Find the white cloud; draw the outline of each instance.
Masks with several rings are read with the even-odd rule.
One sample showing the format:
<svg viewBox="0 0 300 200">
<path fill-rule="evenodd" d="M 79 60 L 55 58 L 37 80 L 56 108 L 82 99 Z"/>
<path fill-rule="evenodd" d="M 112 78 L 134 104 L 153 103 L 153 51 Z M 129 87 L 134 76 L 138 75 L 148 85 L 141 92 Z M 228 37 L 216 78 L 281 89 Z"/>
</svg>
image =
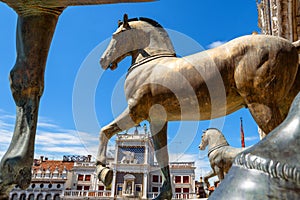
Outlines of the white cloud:
<svg viewBox="0 0 300 200">
<path fill-rule="evenodd" d="M 52 131 L 54 132 L 50 132 L 38 131 L 37 134 L 36 139 L 36 143 L 42 145 L 66 145 L 71 144 L 75 145 L 77 144 L 81 144 L 81 142 L 78 136 L 74 135 L 71 130 L 71 132 L 55 132 L 55 130 Z"/>
<path fill-rule="evenodd" d="M 88 155 L 88 153 L 86 149 L 81 147 L 67 146 L 54 146 L 50 147 L 46 146 L 44 146 L 40 148 L 40 151 L 45 152 L 49 152 L 50 156 L 52 154 L 56 155 L 58 154 L 62 156 L 66 154 L 69 155 Z"/>
<path fill-rule="evenodd" d="M 259 140 L 259 136 L 248 136 L 250 137 L 245 137 L 245 141 L 255 141 Z"/>
<path fill-rule="evenodd" d="M 0 110 L 0 146 L 0 158 L 4 155 L 7 149 L 12 137 L 13 131 L 14 126 L 11 121 L 12 121 L 12 116 L 7 114 L 2 111 L 4 110 Z"/>
<path fill-rule="evenodd" d="M 38 128 L 42 129 L 43 128 L 53 129 L 57 129 L 60 127 L 52 123 L 46 122 L 41 122 L 39 121 L 37 125 Z"/>
<path fill-rule="evenodd" d="M 92 148 L 92 153 L 95 154 L 97 147 L 98 141 L 98 137 L 91 136 L 92 134 L 80 132 L 80 137 L 76 130 L 68 129 L 64 129 L 50 120 L 44 117 L 39 117 L 38 127 L 36 136 L 35 147 L 35 157 L 42 155 L 48 157 L 53 157 L 56 159 L 61 159 L 64 154 L 88 155 L 90 149 Z M 2 110 L 0 110 L 0 160 L 7 150 L 12 138 L 14 126 L 15 119 L 15 115 L 10 115 L 6 113 Z M 91 148 L 86 149 L 87 146 Z"/>
<path fill-rule="evenodd" d="M 220 46 L 225 43 L 227 42 L 225 41 L 216 41 L 212 43 L 207 46 L 209 49 L 214 48 Z"/>
</svg>

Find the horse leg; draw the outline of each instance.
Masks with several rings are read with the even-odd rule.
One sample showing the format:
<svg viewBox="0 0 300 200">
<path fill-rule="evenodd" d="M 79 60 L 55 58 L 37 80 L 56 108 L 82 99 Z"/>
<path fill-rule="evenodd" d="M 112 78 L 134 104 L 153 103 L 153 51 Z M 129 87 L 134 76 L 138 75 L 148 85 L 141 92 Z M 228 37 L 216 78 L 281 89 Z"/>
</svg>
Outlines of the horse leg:
<svg viewBox="0 0 300 200">
<path fill-rule="evenodd" d="M 258 50 L 250 49 L 245 53 L 237 63 L 234 74 L 234 79 L 238 93 L 242 96 L 254 119 L 265 134 L 267 134 L 277 127 L 285 118 L 287 114 L 289 105 L 282 109 L 281 106 L 290 102 L 285 102 L 290 95 L 289 94 L 290 89 L 293 88 L 293 83 L 295 79 L 298 68 L 298 55 L 294 48 L 289 45 L 285 44 L 277 49 L 267 50 L 263 48 Z"/>
<path fill-rule="evenodd" d="M 163 124 L 159 122 L 155 122 L 151 121 L 150 123 L 150 127 L 152 136 L 153 146 L 154 144 L 155 155 L 161 171 L 163 179 L 163 184 L 160 193 L 154 200 L 165 200 L 163 199 L 171 200 L 172 196 L 172 189 L 170 176 L 169 165 L 169 159 L 167 145 L 167 122 L 162 122 L 165 124 Z"/>
<path fill-rule="evenodd" d="M 275 128 L 283 121 L 285 117 L 280 113 L 279 106 L 275 103 L 271 103 L 267 104 L 261 103 L 252 102 L 247 104 L 248 108 L 254 119 L 259 126 L 263 131 L 262 137 L 263 136 L 264 136 L 270 132 Z"/>
<path fill-rule="evenodd" d="M 217 175 L 220 182 L 224 179 L 224 173 L 223 168 L 217 167 L 215 167 L 215 172 Z"/>
<path fill-rule="evenodd" d="M 107 145 L 110 138 L 117 133 L 135 126 L 137 124 L 143 120 L 139 120 L 134 122 L 129 114 L 129 110 L 127 107 L 126 110 L 120 115 L 112 122 L 108 125 L 104 127 L 101 129 L 99 138 L 100 142 L 99 143 L 97 159 L 96 164 L 96 169 L 99 180 L 103 182 L 105 186 L 109 186 L 111 184 L 113 175 L 113 171 L 107 167 L 106 166 L 106 159 Z"/>
<path fill-rule="evenodd" d="M 209 173 L 204 176 L 204 183 L 205 183 L 207 188 L 211 187 L 210 186 L 210 184 L 208 180 L 209 179 L 215 176 L 216 175 L 214 171 L 212 169 Z"/>
<path fill-rule="evenodd" d="M 15 183 L 23 189 L 27 188 L 31 181 L 31 167 L 33 162 L 35 137 L 36 131 L 39 103 L 40 99 L 42 95 L 44 86 L 44 73 L 48 52 L 56 25 L 58 19 L 58 15 L 46 14 L 39 14 L 41 15 L 28 16 L 24 17 L 20 16 L 18 19 L 17 28 L 17 36 L 16 40 L 17 44 L 17 58 L 14 66 L 10 73 L 10 81 L 12 94 L 16 105 L 16 122 L 12 140 L 8 149 L 1 161 L 0 166 L 0 194 L 8 193 Z"/>
</svg>

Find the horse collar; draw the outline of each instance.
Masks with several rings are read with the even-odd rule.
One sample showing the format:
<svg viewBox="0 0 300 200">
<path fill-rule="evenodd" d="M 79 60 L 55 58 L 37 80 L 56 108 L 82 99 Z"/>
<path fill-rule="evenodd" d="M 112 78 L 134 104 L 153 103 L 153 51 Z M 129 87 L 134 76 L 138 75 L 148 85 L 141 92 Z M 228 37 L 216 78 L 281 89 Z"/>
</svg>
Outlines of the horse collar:
<svg viewBox="0 0 300 200">
<path fill-rule="evenodd" d="M 209 148 L 208 154 L 208 158 L 210 154 L 214 151 L 222 147 L 228 146 L 230 145 L 226 142 L 215 146 L 210 149 Z"/>
<path fill-rule="evenodd" d="M 170 54 L 162 54 L 152 55 L 147 57 L 136 63 L 132 64 L 128 70 L 127 76 L 133 69 L 137 68 L 137 67 L 142 65 L 153 60 L 164 57 L 176 57 L 176 54 L 172 53 L 168 53 Z"/>
</svg>

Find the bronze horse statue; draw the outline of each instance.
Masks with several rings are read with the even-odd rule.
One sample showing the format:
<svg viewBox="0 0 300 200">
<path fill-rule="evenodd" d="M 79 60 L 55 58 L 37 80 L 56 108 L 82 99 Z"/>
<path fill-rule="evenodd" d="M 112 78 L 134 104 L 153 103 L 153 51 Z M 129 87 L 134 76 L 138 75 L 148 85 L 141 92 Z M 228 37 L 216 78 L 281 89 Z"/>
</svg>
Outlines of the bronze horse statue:
<svg viewBox="0 0 300 200">
<path fill-rule="evenodd" d="M 57 22 L 60 15 L 68 6 L 102 4 L 128 2 L 144 2 L 152 0 L 38 0 L 27 1 L 21 0 L 1 0 L 13 9 L 18 14 L 17 31 L 16 37 L 17 53 L 16 63 L 10 73 L 10 82 L 12 94 L 17 107 L 16 110 L 16 122 L 13 137 L 9 147 L 6 153 L 3 157 L 0 164 L 0 199 L 8 198 L 6 194 L 15 183 L 24 189 L 30 184 L 31 178 L 31 167 L 33 162 L 35 138 L 38 114 L 39 104 L 44 88 L 44 77 L 45 67 L 50 46 Z"/>
<path fill-rule="evenodd" d="M 214 200 L 243 199 L 251 200 L 264 199 L 280 200 L 285 199 L 300 199 L 300 130 L 300 91 L 293 102 L 290 110 L 285 120 L 258 143 L 244 150 L 236 157 L 232 166 L 225 178 L 209 199 Z"/>
<path fill-rule="evenodd" d="M 130 128 L 145 120 L 149 121 L 156 157 L 164 180 L 160 194 L 154 199 L 172 199 L 172 193 L 167 145 L 167 131 L 168 121 L 191 120 L 206 120 L 227 115 L 243 107 L 248 107 L 253 117 L 259 126 L 264 132 L 268 133 L 280 124 L 286 116 L 291 103 L 299 90 L 299 86 L 294 83 L 298 68 L 298 55 L 297 48 L 290 42 L 282 38 L 263 35 L 251 35 L 238 38 L 216 48 L 181 58 L 177 57 L 167 32 L 154 20 L 143 18 L 128 19 L 126 14 L 113 35 L 110 43 L 101 58 L 100 62 L 103 69 L 115 69 L 120 61 L 127 56 L 132 56 L 132 64 L 128 71 L 124 86 L 128 107 L 115 119 L 100 131 L 100 140 L 97 159 L 97 171 L 99 179 L 106 185 L 110 185 L 112 178 L 112 170 L 106 167 L 106 150 L 109 139 L 117 133 Z"/>
<path fill-rule="evenodd" d="M 206 184 L 209 188 L 209 184 L 208 179 L 217 175 L 220 182 L 224 179 L 225 176 L 228 172 L 231 167 L 234 160 L 237 155 L 245 149 L 243 148 L 235 148 L 230 146 L 221 131 L 215 128 L 210 128 L 204 131 L 203 132 L 201 142 L 199 146 L 200 151 L 201 150 L 205 150 L 206 147 L 208 147 L 208 156 L 212 170 L 208 174 L 204 176 L 204 181 Z"/>
</svg>

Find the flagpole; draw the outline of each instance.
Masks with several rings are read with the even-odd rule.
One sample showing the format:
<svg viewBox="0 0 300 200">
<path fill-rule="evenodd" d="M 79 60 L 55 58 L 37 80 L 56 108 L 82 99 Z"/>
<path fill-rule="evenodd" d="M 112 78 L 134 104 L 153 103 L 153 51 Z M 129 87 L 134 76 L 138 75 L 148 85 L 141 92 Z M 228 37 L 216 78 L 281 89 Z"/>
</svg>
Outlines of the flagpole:
<svg viewBox="0 0 300 200">
<path fill-rule="evenodd" d="M 240 130 L 241 144 L 242 148 L 245 148 L 244 131 L 243 128 L 243 124 L 242 117 L 240 117 Z"/>
</svg>

